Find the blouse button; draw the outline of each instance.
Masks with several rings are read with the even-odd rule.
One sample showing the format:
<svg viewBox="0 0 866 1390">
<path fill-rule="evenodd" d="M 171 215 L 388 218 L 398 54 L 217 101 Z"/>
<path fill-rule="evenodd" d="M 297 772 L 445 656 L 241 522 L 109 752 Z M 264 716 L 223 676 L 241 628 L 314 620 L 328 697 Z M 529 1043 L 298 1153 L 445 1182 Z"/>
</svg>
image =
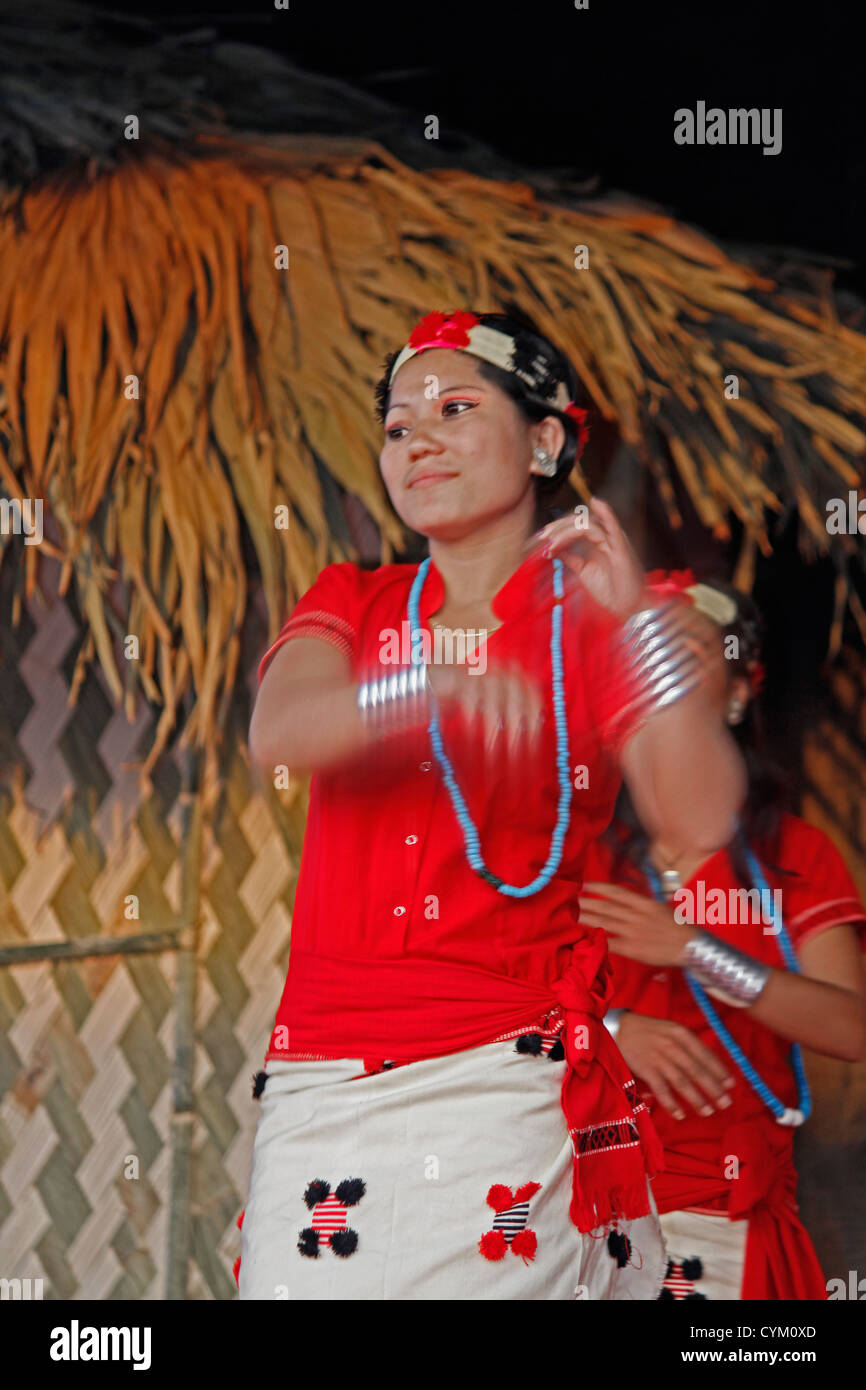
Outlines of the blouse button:
<svg viewBox="0 0 866 1390">
<path fill-rule="evenodd" d="M 411 834 L 405 837 L 405 843 L 408 845 L 414 845 L 418 840 L 418 836 L 414 834 Z"/>
<path fill-rule="evenodd" d="M 393 915 L 398 916 L 404 915 L 406 911 L 405 906 L 399 905 L 393 909 Z"/>
<path fill-rule="evenodd" d="M 425 772 L 430 770 L 432 766 L 431 761 L 424 760 L 420 764 L 420 770 Z"/>
</svg>

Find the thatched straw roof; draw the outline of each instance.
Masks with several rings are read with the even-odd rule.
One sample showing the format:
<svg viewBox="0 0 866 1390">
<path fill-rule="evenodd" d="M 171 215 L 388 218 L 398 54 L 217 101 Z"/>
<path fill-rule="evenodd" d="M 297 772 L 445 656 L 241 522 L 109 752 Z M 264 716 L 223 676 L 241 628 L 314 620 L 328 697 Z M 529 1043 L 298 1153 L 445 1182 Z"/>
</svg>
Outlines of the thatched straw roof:
<svg viewBox="0 0 866 1390">
<path fill-rule="evenodd" d="M 861 485 L 866 444 L 866 337 L 842 323 L 826 280 L 781 283 L 711 239 L 656 211 L 563 188 L 557 200 L 527 179 L 498 179 L 463 169 L 418 169 L 378 142 L 329 135 L 320 138 L 206 130 L 101 147 L 96 162 L 48 160 L 37 178 L 10 172 L 8 103 L 0 97 L 0 152 L 7 190 L 0 212 L 0 479 L 9 497 L 42 497 L 53 529 L 46 544 L 63 562 L 64 586 L 74 582 L 87 627 L 80 663 L 97 657 L 118 702 L 141 690 L 164 710 L 148 766 L 179 729 L 200 747 L 214 747 L 236 674 L 248 590 L 241 528 L 249 532 L 274 630 L 325 562 L 352 554 L 338 505 L 339 488 L 361 501 L 380 530 L 385 561 L 405 539 L 379 478 L 371 392 L 386 352 L 402 342 L 416 318 L 432 308 L 521 306 L 570 354 L 581 374 L 590 408 L 613 423 L 656 480 L 673 527 L 680 522 L 671 478 L 678 473 L 707 529 L 725 539 L 733 515 L 746 527 L 738 581 L 748 585 L 756 547 L 769 552 L 768 520 L 796 505 L 807 549 L 837 553 L 842 581 L 855 540 L 826 533 L 824 500 Z M 30 592 L 37 581 L 37 551 L 13 541 Z M 123 662 L 120 643 L 128 633 L 139 636 L 140 660 Z M 574 247 L 589 248 L 589 268 L 574 269 Z M 726 399 L 725 377 L 738 377 L 739 397 Z M 289 249 L 289 269 L 276 269 L 279 246 Z"/>
</svg>

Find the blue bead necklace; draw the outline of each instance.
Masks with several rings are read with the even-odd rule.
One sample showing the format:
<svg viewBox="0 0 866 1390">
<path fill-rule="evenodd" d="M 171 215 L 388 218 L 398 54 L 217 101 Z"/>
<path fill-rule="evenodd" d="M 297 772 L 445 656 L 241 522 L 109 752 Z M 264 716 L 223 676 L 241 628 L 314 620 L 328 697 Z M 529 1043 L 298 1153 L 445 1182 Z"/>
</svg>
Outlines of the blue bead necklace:
<svg viewBox="0 0 866 1390">
<path fill-rule="evenodd" d="M 554 557 L 554 601 L 552 609 L 550 646 L 552 673 L 552 691 L 556 733 L 556 761 L 559 785 L 558 811 L 547 861 L 537 877 L 525 886 L 509 885 L 488 869 L 481 854 L 480 839 L 444 748 L 434 696 L 434 713 L 428 726 L 432 747 L 463 834 L 467 861 L 473 871 L 504 895 L 519 898 L 529 897 L 540 891 L 551 881 L 561 862 L 565 836 L 569 824 L 572 792 L 569 743 L 565 707 L 562 643 L 563 562 Z M 419 601 L 431 562 L 428 556 L 420 565 L 409 596 L 408 616 L 413 664 L 420 664 L 415 637 L 420 634 Z"/>
<path fill-rule="evenodd" d="M 791 1110 L 779 1100 L 759 1075 L 745 1054 L 724 1025 L 702 985 L 690 972 L 684 971 L 685 977 L 693 996 L 719 1039 L 748 1083 L 775 1116 L 778 1123 L 793 1126 L 802 1124 L 811 1114 L 811 1098 L 800 1046 L 795 1043 L 791 1049 L 791 1063 L 797 1083 L 798 1095 L 797 1109 Z M 743 844 L 745 855 L 752 877 L 752 887 L 769 896 L 759 901 L 774 901 L 759 861 L 748 846 Z M 800 966 L 782 918 L 774 916 L 774 925 L 778 927 L 779 943 L 789 969 L 795 973 L 800 973 Z M 646 856 L 644 870 L 657 901 L 665 901 L 659 877 L 651 860 Z"/>
</svg>

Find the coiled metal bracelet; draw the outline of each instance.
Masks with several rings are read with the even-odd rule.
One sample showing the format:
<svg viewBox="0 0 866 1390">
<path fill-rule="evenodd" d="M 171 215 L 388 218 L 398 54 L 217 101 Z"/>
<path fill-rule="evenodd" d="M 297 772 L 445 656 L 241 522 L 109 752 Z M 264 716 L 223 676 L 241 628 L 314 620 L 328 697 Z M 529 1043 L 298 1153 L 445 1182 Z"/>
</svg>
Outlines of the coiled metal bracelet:
<svg viewBox="0 0 866 1390">
<path fill-rule="evenodd" d="M 707 990 L 722 996 L 725 1002 L 734 1007 L 748 1007 L 755 1002 L 767 984 L 770 974 L 770 967 L 709 933 L 701 930 L 686 944 L 681 963 Z"/>
<path fill-rule="evenodd" d="M 704 662 L 701 655 L 687 643 L 685 617 L 689 606 L 675 600 L 670 600 L 635 614 L 625 622 L 623 631 L 627 654 L 627 670 L 632 677 L 638 679 L 641 687 L 637 702 L 643 715 L 671 704 L 685 695 L 701 682 Z"/>
<path fill-rule="evenodd" d="M 385 675 L 358 683 L 357 706 L 366 724 L 380 724 L 387 717 L 388 721 L 409 722 L 419 718 L 429 703 L 430 691 L 426 664 L 422 662 L 410 666 L 395 668 Z"/>
</svg>

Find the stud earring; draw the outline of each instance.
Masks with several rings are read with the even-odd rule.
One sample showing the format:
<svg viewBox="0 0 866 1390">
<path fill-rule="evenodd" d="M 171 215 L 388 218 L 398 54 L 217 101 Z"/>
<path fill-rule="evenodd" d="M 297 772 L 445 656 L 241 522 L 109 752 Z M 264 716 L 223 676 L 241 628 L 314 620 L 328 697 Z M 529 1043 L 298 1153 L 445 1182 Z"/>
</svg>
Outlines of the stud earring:
<svg viewBox="0 0 866 1390">
<path fill-rule="evenodd" d="M 727 722 L 731 725 L 736 725 L 742 722 L 745 712 L 745 702 L 739 698 L 735 698 L 730 703 L 727 714 Z"/>
<path fill-rule="evenodd" d="M 557 466 L 556 460 L 544 449 L 539 446 L 533 449 L 533 459 L 537 464 L 540 472 L 543 476 L 550 477 L 554 476 L 556 472 Z"/>
</svg>

